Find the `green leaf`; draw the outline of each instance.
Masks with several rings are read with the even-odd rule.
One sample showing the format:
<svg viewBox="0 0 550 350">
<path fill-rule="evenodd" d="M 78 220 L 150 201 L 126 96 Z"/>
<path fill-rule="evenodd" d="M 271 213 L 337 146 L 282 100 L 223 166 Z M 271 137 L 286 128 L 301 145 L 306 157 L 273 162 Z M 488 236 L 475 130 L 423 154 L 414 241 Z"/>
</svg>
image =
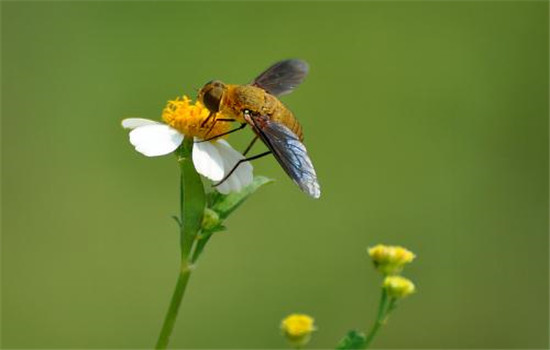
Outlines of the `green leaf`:
<svg viewBox="0 0 550 350">
<path fill-rule="evenodd" d="M 348 332 L 344 338 L 340 341 L 336 348 L 336 349 L 340 350 L 355 349 L 363 349 L 365 345 L 365 341 L 366 339 L 365 335 L 361 332 L 354 330 Z"/>
<path fill-rule="evenodd" d="M 171 218 L 175 220 L 178 225 L 178 227 L 182 228 L 181 227 L 181 223 L 179 217 L 175 216 L 177 215 L 172 215 Z"/>
<path fill-rule="evenodd" d="M 221 221 L 225 219 L 247 199 L 251 195 L 257 191 L 261 187 L 266 184 L 273 182 L 273 180 L 263 176 L 255 176 L 252 183 L 238 192 L 233 192 L 227 195 L 224 195 L 217 192 L 212 192 L 209 196 L 210 209 L 216 211 L 220 217 Z"/>
<path fill-rule="evenodd" d="M 190 252 L 196 236 L 201 229 L 206 201 L 205 193 L 202 181 L 191 160 L 191 154 L 193 146 L 193 138 L 186 138 L 176 152 L 181 171 L 180 180 L 180 200 L 181 204 L 180 209 L 181 247 L 182 255 L 186 257 Z"/>
</svg>

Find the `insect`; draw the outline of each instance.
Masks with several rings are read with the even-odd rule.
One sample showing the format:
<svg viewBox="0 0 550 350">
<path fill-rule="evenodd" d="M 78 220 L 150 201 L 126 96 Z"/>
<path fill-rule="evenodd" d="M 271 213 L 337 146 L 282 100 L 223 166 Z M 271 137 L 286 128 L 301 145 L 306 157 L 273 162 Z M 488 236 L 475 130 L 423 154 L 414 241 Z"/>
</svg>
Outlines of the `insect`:
<svg viewBox="0 0 550 350">
<path fill-rule="evenodd" d="M 308 64 L 304 61 L 296 59 L 288 59 L 274 64 L 262 73 L 248 85 L 240 85 L 226 84 L 217 80 L 211 81 L 205 84 L 198 93 L 198 98 L 210 112 L 209 116 L 203 123 L 203 127 L 216 113 L 220 113 L 224 118 L 214 117 L 212 127 L 217 122 L 240 122 L 240 126 L 225 133 L 207 138 L 204 142 L 242 129 L 249 124 L 256 135 L 243 153 L 245 157 L 259 137 L 267 147 L 268 151 L 241 160 L 235 166 L 217 185 L 225 181 L 242 162 L 248 161 L 272 154 L 287 174 L 299 187 L 303 191 L 314 198 L 319 198 L 321 193 L 315 170 L 303 142 L 302 127 L 292 113 L 277 97 L 289 93 L 303 81 L 309 70 Z"/>
</svg>

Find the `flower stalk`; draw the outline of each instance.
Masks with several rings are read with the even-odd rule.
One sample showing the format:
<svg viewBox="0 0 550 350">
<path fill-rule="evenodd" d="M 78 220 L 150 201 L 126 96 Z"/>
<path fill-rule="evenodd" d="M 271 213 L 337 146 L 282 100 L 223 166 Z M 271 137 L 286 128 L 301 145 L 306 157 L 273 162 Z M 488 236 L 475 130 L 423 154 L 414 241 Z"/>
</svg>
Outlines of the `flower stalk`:
<svg viewBox="0 0 550 350">
<path fill-rule="evenodd" d="M 386 324 L 391 313 L 396 309 L 399 300 L 411 295 L 415 292 L 415 286 L 412 281 L 399 275 L 403 269 L 405 265 L 411 263 L 415 258 L 414 253 L 400 246 L 390 246 L 379 244 L 366 250 L 371 258 L 375 268 L 385 277 L 381 286 L 381 296 L 376 316 L 375 321 L 367 335 L 362 332 L 354 330 L 350 331 L 341 339 L 336 348 L 337 350 L 368 349 L 381 328 Z"/>
<path fill-rule="evenodd" d="M 378 245 L 367 250 L 372 259 L 376 268 L 385 275 L 382 287 L 380 303 L 375 322 L 366 337 L 363 346 L 365 349 L 369 347 L 379 330 L 387 321 L 390 314 L 397 306 L 397 300 L 414 293 L 415 287 L 413 283 L 408 279 L 398 275 L 406 264 L 412 262 L 415 257 L 413 253 L 402 247 L 394 246 Z"/>
<path fill-rule="evenodd" d="M 388 295 L 387 290 L 383 288 L 381 293 L 381 297 L 378 310 L 377 316 L 375 322 L 366 337 L 363 348 L 367 349 L 370 345 L 377 334 L 379 330 L 386 322 L 387 318 L 392 310 L 395 308 L 396 299 L 392 297 L 388 304 Z"/>
<path fill-rule="evenodd" d="M 192 263 L 191 258 L 194 244 L 201 228 L 206 200 L 204 189 L 201 179 L 195 168 L 191 159 L 191 155 L 193 144 L 193 139 L 187 138 L 176 151 L 180 168 L 180 214 L 178 222 L 180 230 L 181 264 L 177 282 L 155 349 L 166 349 L 175 324 L 181 302 L 185 292 L 192 270 Z"/>
<path fill-rule="evenodd" d="M 191 270 L 187 261 L 182 261 L 181 268 L 173 295 L 167 312 L 165 318 L 155 349 L 166 349 L 175 324 L 179 309 L 191 274 Z"/>
</svg>

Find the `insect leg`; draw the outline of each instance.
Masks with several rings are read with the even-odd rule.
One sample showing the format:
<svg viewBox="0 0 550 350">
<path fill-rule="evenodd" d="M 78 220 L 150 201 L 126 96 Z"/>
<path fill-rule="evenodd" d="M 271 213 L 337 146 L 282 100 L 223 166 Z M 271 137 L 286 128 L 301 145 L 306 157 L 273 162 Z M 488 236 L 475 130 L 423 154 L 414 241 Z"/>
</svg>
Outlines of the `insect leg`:
<svg viewBox="0 0 550 350">
<path fill-rule="evenodd" d="M 211 119 L 214 114 L 214 112 L 210 112 L 207 118 L 202 122 L 200 126 L 203 127 L 204 127 L 204 124 L 205 126 L 207 122 Z"/>
<path fill-rule="evenodd" d="M 194 143 L 199 143 L 203 142 L 210 141 L 219 137 L 224 136 L 226 135 L 242 129 L 247 125 L 246 123 L 242 123 L 239 127 L 236 128 L 231 130 L 206 139 L 205 140 L 197 141 Z"/>
<path fill-rule="evenodd" d="M 233 122 L 237 120 L 230 118 L 214 118 L 212 125 L 210 127 L 206 133 L 205 136 L 209 134 L 212 130 L 218 121 L 229 122 Z M 202 124 L 201 122 L 201 126 L 202 128 Z"/>
<path fill-rule="evenodd" d="M 271 151 L 267 151 L 257 155 L 243 159 L 239 160 L 227 175 L 221 180 L 217 183 L 212 185 L 215 187 L 218 186 L 227 180 L 233 173 L 237 168 L 238 166 L 244 162 L 249 161 L 260 158 L 267 155 L 272 153 Z"/>
<path fill-rule="evenodd" d="M 246 155 L 250 150 L 257 140 L 258 138 L 258 136 L 256 135 L 248 146 L 243 153 L 243 156 L 247 156 Z"/>
</svg>

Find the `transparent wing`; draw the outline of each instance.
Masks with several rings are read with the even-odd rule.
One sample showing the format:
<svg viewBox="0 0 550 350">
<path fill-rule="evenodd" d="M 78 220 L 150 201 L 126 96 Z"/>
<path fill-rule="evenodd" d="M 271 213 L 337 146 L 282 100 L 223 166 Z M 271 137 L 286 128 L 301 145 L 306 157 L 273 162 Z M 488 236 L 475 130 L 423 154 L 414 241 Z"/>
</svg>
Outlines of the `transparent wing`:
<svg viewBox="0 0 550 350">
<path fill-rule="evenodd" d="M 281 166 L 290 177 L 300 188 L 303 191 L 314 198 L 319 198 L 321 193 L 315 170 L 305 147 L 296 135 L 288 128 L 285 125 L 272 121 L 267 117 L 252 117 L 254 128 L 260 137 L 271 151 Z"/>
<path fill-rule="evenodd" d="M 276 96 L 284 95 L 289 93 L 303 81 L 309 70 L 309 66 L 305 61 L 297 59 L 290 59 L 278 62 L 259 75 L 252 83 L 252 85 L 257 86 Z"/>
</svg>

